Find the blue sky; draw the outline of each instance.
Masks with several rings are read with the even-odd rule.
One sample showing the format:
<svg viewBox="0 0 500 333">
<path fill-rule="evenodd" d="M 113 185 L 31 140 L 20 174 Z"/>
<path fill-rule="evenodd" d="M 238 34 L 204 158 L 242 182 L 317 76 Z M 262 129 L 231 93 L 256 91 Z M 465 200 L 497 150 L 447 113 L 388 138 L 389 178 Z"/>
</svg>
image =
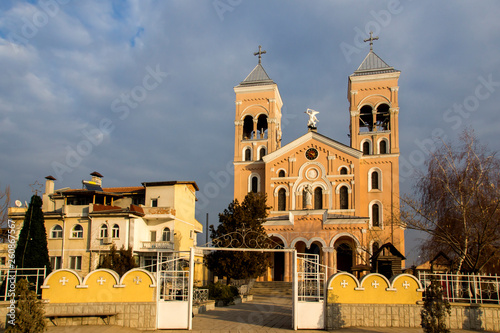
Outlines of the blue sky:
<svg viewBox="0 0 500 333">
<path fill-rule="evenodd" d="M 29 185 L 51 174 L 57 178 L 56 187 L 79 187 L 92 171 L 101 172 L 105 186 L 133 186 L 145 181 L 174 180 L 195 180 L 200 187 L 197 217 L 203 223 L 208 212 L 212 223 L 217 223 L 217 215 L 231 202 L 233 189 L 231 176 L 234 139 L 234 86 L 243 80 L 258 62 L 253 55 L 261 44 L 266 51 L 262 63 L 270 77 L 278 84 L 284 103 L 283 143 L 287 143 L 306 132 L 307 116 L 303 113 L 308 107 L 319 111 L 318 132 L 348 145 L 347 77 L 360 65 L 370 46 L 361 42 L 371 29 L 380 38 L 374 45 L 375 52 L 390 65 L 400 70 L 401 189 L 403 193 L 411 189 L 414 168 L 419 169 L 436 134 L 454 140 L 466 126 L 472 128 L 480 140 L 495 151 L 500 150 L 498 137 L 500 94 L 500 4 L 496 1 L 334 1 L 262 0 L 96 1 L 45 0 L 41 1 L 1 1 L 0 10 L 0 187 L 10 185 L 13 199 L 28 200 L 32 193 Z M 407 255 L 414 261 L 418 236 L 408 232 Z"/>
</svg>

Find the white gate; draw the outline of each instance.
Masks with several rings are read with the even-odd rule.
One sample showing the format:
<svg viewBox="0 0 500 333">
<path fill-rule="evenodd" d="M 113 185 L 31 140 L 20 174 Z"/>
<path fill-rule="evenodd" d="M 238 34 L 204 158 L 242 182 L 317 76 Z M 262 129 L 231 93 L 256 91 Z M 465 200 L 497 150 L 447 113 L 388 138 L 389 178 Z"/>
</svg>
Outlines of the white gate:
<svg viewBox="0 0 500 333">
<path fill-rule="evenodd" d="M 192 327 L 192 306 L 193 284 L 194 260 L 194 248 L 189 252 L 162 252 L 158 253 L 157 270 L 157 329 L 186 329 L 190 330 Z"/>
<path fill-rule="evenodd" d="M 315 254 L 297 254 L 296 266 L 297 268 L 296 278 L 297 298 L 294 302 L 294 308 L 296 307 L 296 311 L 294 310 L 294 318 L 296 318 L 296 329 L 324 329 L 325 310 L 324 295 L 325 273 L 324 268 L 319 261 L 319 255 Z"/>
</svg>

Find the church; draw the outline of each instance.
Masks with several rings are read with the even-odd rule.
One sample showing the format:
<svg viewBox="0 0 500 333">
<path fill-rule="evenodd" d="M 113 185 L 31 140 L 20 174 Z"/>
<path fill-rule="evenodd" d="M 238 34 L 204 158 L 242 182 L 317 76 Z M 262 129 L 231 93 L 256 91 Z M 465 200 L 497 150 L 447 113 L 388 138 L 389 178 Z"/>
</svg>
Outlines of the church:
<svg viewBox="0 0 500 333">
<path fill-rule="evenodd" d="M 373 42 L 376 38 L 370 37 L 370 50 L 361 64 L 348 78 L 347 95 L 349 107 L 345 115 L 350 117 L 350 144 L 346 145 L 324 135 L 316 127 L 316 111 L 308 109 L 309 122 L 303 126 L 305 134 L 286 144 L 282 144 L 282 110 L 283 103 L 277 84 L 269 77 L 262 65 L 261 57 L 264 52 L 259 46 L 257 65 L 243 81 L 234 88 L 235 96 L 234 197 L 241 202 L 248 192 L 263 192 L 267 194 L 267 204 L 271 207 L 264 227 L 269 236 L 284 248 L 295 248 L 298 253 L 317 254 L 321 264 L 327 266 L 327 277 L 339 271 L 358 272 L 373 270 L 372 256 L 388 248 L 385 254 L 389 261 L 377 263 L 377 269 L 386 276 L 401 272 L 401 262 L 404 258 L 404 229 L 398 224 L 399 200 L 399 129 L 398 80 L 401 72 L 386 64 L 373 50 Z M 275 252 L 273 256 L 271 267 L 263 280 L 292 281 L 292 254 Z M 396 258 L 399 263 L 395 265 L 391 264 L 390 258 Z"/>
</svg>

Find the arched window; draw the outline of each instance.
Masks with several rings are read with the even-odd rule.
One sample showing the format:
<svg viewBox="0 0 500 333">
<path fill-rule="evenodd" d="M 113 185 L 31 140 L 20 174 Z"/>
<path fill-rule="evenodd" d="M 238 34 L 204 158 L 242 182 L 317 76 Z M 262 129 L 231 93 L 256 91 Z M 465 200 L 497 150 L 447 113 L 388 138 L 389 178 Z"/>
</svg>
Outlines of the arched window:
<svg viewBox="0 0 500 333">
<path fill-rule="evenodd" d="M 72 233 L 71 234 L 72 238 L 83 238 L 83 227 L 79 224 L 75 224 L 72 229 Z"/>
<path fill-rule="evenodd" d="M 340 189 L 339 194 L 340 205 L 340 209 L 348 209 L 348 189 L 346 186 L 342 186 Z"/>
<path fill-rule="evenodd" d="M 362 147 L 362 151 L 364 155 L 369 155 L 370 153 L 370 142 L 368 141 L 364 141 Z"/>
<path fill-rule="evenodd" d="M 376 189 L 380 189 L 379 186 L 379 173 L 377 171 L 373 171 L 371 174 L 371 188 L 372 190 Z"/>
<path fill-rule="evenodd" d="M 251 179 L 251 192 L 256 193 L 258 192 L 258 177 L 254 176 Z"/>
<path fill-rule="evenodd" d="M 62 238 L 63 236 L 63 230 L 61 226 L 57 224 L 51 229 L 51 238 Z"/>
<path fill-rule="evenodd" d="M 106 224 L 102 224 L 100 227 L 100 238 L 103 238 L 108 237 L 108 226 Z"/>
<path fill-rule="evenodd" d="M 387 141 L 385 140 L 381 140 L 379 144 L 379 154 L 387 154 Z"/>
<path fill-rule="evenodd" d="M 169 228 L 167 227 L 165 227 L 162 232 L 162 241 L 166 242 L 170 242 L 171 240 L 171 232 Z"/>
<path fill-rule="evenodd" d="M 115 238 L 119 238 L 119 233 L 120 229 L 118 224 L 114 224 L 112 228 L 112 237 Z"/>
<path fill-rule="evenodd" d="M 247 161 L 251 161 L 251 150 L 250 148 L 246 148 L 244 152 L 244 160 Z"/>
<path fill-rule="evenodd" d="M 261 161 L 266 154 L 266 150 L 263 146 L 259 151 L 259 158 Z"/>
<path fill-rule="evenodd" d="M 284 170 L 280 170 L 278 174 L 278 177 L 285 177 L 285 171 Z"/>
<path fill-rule="evenodd" d="M 262 114 L 258 117 L 257 124 L 257 130 L 259 134 L 259 138 L 262 139 L 263 139 L 267 138 L 267 134 L 268 124 L 267 116 L 263 114 Z"/>
<path fill-rule="evenodd" d="M 285 211 L 286 209 L 286 191 L 284 188 L 280 188 L 278 192 L 278 211 Z"/>
<path fill-rule="evenodd" d="M 314 190 L 314 209 L 322 209 L 323 207 L 323 191 L 321 187 L 316 187 Z"/>
<path fill-rule="evenodd" d="M 364 105 L 360 110 L 359 122 L 360 130 L 361 131 L 372 131 L 373 129 L 373 111 L 371 106 L 369 105 Z"/>
<path fill-rule="evenodd" d="M 347 175 L 348 173 L 348 169 L 346 167 L 342 167 L 340 170 L 340 174 L 343 175 Z"/>
<path fill-rule="evenodd" d="M 380 227 L 380 209 L 379 204 L 376 203 L 372 205 L 372 210 L 371 214 L 372 220 L 372 226 L 375 227 Z"/>
</svg>

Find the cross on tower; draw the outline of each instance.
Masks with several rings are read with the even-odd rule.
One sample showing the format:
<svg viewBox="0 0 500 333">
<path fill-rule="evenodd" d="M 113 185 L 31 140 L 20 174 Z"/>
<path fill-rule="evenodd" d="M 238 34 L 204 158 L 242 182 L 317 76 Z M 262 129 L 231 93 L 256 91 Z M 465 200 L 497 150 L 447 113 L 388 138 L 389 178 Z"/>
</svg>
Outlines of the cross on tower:
<svg viewBox="0 0 500 333">
<path fill-rule="evenodd" d="M 364 42 L 370 41 L 370 51 L 374 50 L 373 49 L 373 42 L 374 40 L 378 40 L 379 39 L 378 35 L 377 37 L 373 37 L 373 33 L 374 32 L 370 31 L 370 38 L 364 40 Z"/>
<path fill-rule="evenodd" d="M 266 53 L 265 49 L 263 52 L 262 49 L 261 45 L 259 45 L 259 51 L 254 53 L 254 56 L 257 55 L 259 56 L 259 64 L 261 64 L 261 56 L 262 54 L 266 54 Z"/>
</svg>

